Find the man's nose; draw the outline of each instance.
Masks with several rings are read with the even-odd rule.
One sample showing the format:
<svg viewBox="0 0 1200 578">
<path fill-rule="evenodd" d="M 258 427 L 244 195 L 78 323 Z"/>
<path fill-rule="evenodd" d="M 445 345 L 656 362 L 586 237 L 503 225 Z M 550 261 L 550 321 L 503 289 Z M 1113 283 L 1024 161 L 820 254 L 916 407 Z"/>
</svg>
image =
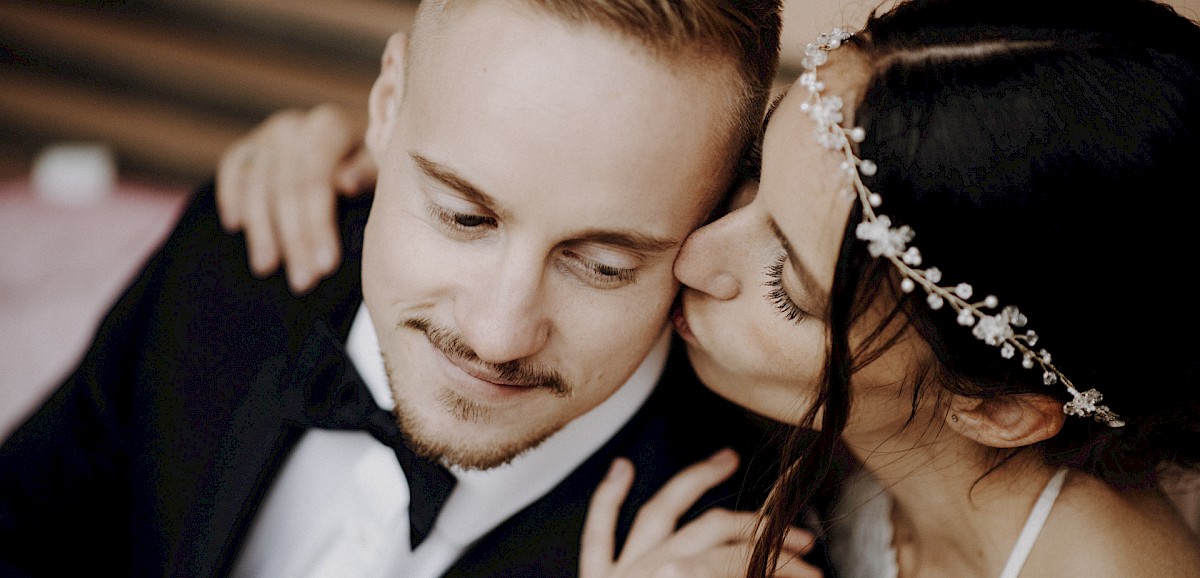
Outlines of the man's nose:
<svg viewBox="0 0 1200 578">
<path fill-rule="evenodd" d="M 531 258 L 507 258 L 485 271 L 475 272 L 471 276 L 479 282 L 472 290 L 460 293 L 456 305 L 456 321 L 466 343 L 484 362 L 502 363 L 532 356 L 545 346 L 551 330 L 542 260 Z"/>
<path fill-rule="evenodd" d="M 686 286 L 721 300 L 733 299 L 741 292 L 741 284 L 737 272 L 741 269 L 732 265 L 738 258 L 749 259 L 744 251 L 738 251 L 739 236 L 735 234 L 738 226 L 737 219 L 743 217 L 738 210 L 694 231 L 687 239 L 674 263 L 674 273 L 677 279 Z"/>
</svg>

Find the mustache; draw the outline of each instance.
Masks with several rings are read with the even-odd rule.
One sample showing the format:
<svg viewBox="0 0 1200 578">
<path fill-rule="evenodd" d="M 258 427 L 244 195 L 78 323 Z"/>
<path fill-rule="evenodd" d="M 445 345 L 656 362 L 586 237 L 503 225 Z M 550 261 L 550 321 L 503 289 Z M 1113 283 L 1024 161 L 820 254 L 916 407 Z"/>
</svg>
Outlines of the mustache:
<svg viewBox="0 0 1200 578">
<path fill-rule="evenodd" d="M 501 381 L 522 386 L 544 388 L 561 397 L 568 397 L 572 392 L 572 388 L 557 371 L 518 360 L 514 360 L 498 364 L 482 361 L 457 333 L 443 327 L 435 326 L 428 318 L 411 318 L 402 322 L 400 326 L 423 333 L 433 346 L 448 357 L 454 358 L 481 369 L 494 376 Z"/>
</svg>

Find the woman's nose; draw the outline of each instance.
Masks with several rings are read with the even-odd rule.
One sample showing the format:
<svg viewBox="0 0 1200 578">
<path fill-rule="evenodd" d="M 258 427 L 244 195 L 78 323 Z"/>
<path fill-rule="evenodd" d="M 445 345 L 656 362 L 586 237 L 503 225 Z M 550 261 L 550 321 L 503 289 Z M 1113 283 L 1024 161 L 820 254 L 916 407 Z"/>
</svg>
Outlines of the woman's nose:
<svg viewBox="0 0 1200 578">
<path fill-rule="evenodd" d="M 738 213 L 734 212 L 696 230 L 687 239 L 682 247 L 674 265 L 674 273 L 677 279 L 686 286 L 722 300 L 732 299 L 740 293 L 741 285 L 735 273 L 735 269 L 728 266 L 738 253 L 736 234 Z"/>
</svg>

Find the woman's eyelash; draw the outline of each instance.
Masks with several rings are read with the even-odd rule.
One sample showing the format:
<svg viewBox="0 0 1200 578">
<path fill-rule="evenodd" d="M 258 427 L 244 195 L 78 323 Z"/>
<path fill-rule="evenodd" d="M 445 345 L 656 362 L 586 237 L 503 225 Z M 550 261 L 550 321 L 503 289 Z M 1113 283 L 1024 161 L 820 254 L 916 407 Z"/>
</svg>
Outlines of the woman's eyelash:
<svg viewBox="0 0 1200 578">
<path fill-rule="evenodd" d="M 792 300 L 787 294 L 783 287 L 782 278 L 784 267 L 787 260 L 786 254 L 781 254 L 773 263 L 766 268 L 766 273 L 768 280 L 763 284 L 770 289 L 766 295 L 767 300 L 778 309 L 787 321 L 800 322 L 807 315 Z"/>
</svg>

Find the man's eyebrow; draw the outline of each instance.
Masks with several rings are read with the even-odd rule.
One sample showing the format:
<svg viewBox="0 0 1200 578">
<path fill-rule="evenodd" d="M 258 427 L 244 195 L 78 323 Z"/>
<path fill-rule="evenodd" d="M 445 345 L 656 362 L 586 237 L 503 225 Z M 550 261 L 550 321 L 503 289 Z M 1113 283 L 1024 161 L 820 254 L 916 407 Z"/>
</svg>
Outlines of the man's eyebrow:
<svg viewBox="0 0 1200 578">
<path fill-rule="evenodd" d="M 781 244 L 800 282 L 808 293 L 819 298 L 821 304 L 828 303 L 828 296 L 826 291 L 822 289 L 816 278 L 812 273 L 796 256 L 789 242 L 773 219 L 768 217 L 768 225 L 772 233 Z"/>
<path fill-rule="evenodd" d="M 597 229 L 595 230 L 586 230 L 572 238 L 572 242 L 581 243 L 591 243 L 614 246 L 645 254 L 652 254 L 661 253 L 677 248 L 682 244 L 682 240 L 675 240 L 662 237 L 658 237 L 635 231 Z"/>
<path fill-rule="evenodd" d="M 493 212 L 498 212 L 494 199 L 466 180 L 458 175 L 452 170 L 413 151 L 408 152 L 420 171 L 429 177 L 440 182 L 466 197 L 473 202 Z"/>
<path fill-rule="evenodd" d="M 591 243 L 614 246 L 645 254 L 661 253 L 679 247 L 683 241 L 659 237 L 635 231 L 601 229 L 586 230 L 571 239 L 577 243 Z M 472 201 L 493 212 L 498 213 L 497 204 L 494 199 L 448 168 L 413 151 L 408 152 L 421 172 L 460 193 Z"/>
</svg>

